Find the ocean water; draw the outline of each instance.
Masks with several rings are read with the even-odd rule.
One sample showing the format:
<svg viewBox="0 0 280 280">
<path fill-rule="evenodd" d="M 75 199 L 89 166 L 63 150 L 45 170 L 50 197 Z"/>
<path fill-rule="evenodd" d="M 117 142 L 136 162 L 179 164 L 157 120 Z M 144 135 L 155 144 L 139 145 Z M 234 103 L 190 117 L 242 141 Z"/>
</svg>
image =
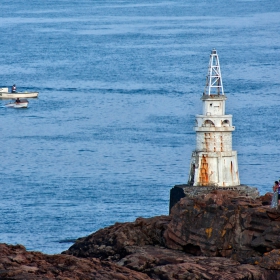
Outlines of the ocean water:
<svg viewBox="0 0 280 280">
<path fill-rule="evenodd" d="M 31 99 L 27 109 L 17 110 L 4 108 L 5 100 L 0 100 L 0 137 L 2 145 L 0 157 L 1 198 L 0 209 L 0 242 L 11 244 L 23 244 L 28 249 L 51 254 L 60 252 L 72 246 L 71 240 L 87 235 L 101 228 L 118 222 L 133 221 L 139 216 L 146 217 L 168 214 L 170 189 L 175 185 L 187 183 L 191 153 L 195 146 L 195 134 L 193 130 L 195 115 L 202 112 L 201 96 L 204 89 L 210 52 L 214 47 L 218 51 L 225 92 L 227 96 L 226 113 L 232 114 L 236 130 L 233 134 L 233 149 L 237 150 L 241 184 L 257 187 L 262 195 L 270 191 L 274 181 L 280 178 L 279 165 L 280 45 L 280 1 L 185 1 L 181 0 L 163 1 L 159 0 L 105 1 L 75 0 L 45 1 L 1 0 L 0 86 L 10 86 L 16 82 L 19 91 L 35 90 L 40 92 L 38 99 Z"/>
</svg>

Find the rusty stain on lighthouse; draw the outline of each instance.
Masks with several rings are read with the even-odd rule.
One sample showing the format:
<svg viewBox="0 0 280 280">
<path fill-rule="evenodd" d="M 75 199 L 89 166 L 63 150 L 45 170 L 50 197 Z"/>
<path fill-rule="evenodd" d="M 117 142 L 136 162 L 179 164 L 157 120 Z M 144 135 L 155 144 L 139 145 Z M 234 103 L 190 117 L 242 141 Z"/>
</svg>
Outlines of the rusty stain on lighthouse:
<svg viewBox="0 0 280 280">
<path fill-rule="evenodd" d="M 232 115 L 225 115 L 225 102 L 227 98 L 224 93 L 220 66 L 217 52 L 214 48 L 210 55 L 206 84 L 204 92 L 201 98 L 203 106 L 201 115 L 196 115 L 195 125 L 194 129 L 196 132 L 196 149 L 192 152 L 188 185 L 193 186 L 214 186 L 218 187 L 239 186 L 240 184 L 237 159 L 237 152 L 232 150 L 232 132 L 235 128 L 232 124 Z"/>
</svg>

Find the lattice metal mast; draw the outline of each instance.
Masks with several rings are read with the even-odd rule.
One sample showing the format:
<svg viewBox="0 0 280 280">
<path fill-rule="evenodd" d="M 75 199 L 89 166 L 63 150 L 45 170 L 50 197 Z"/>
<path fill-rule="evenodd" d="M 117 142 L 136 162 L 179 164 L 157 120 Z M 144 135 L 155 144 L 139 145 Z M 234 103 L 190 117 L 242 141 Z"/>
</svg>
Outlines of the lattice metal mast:
<svg viewBox="0 0 280 280">
<path fill-rule="evenodd" d="M 219 95 L 224 95 L 223 85 L 222 81 L 222 77 L 220 68 L 218 55 L 216 50 L 214 49 L 213 49 L 210 55 L 209 65 L 208 70 L 208 72 L 206 80 L 206 84 L 205 89 L 203 94 L 206 95 L 216 94 Z"/>
</svg>

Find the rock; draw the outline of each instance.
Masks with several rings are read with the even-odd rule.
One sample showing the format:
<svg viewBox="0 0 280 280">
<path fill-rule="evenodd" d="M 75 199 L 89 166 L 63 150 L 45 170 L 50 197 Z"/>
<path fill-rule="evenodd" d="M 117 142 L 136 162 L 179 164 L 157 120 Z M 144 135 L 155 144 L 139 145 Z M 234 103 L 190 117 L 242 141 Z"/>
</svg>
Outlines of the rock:
<svg viewBox="0 0 280 280">
<path fill-rule="evenodd" d="M 113 263 L 103 261 L 94 258 L 88 259 L 81 259 L 68 255 L 47 255 L 37 252 L 27 252 L 25 248 L 21 245 L 11 246 L 13 245 L 0 244 L 0 279 L 27 280 L 43 279 L 48 280 L 54 279 L 65 280 L 89 280 L 91 279 L 106 280 L 112 279 L 125 280 L 135 279 L 144 280 L 152 279 L 145 274 L 131 270 Z"/>
<path fill-rule="evenodd" d="M 156 245 L 164 245 L 163 234 L 166 229 L 168 224 L 171 220 L 171 216 L 158 216 L 160 217 L 148 218 L 150 219 L 138 218 L 134 223 L 117 223 L 114 225 L 100 230 L 84 238 L 80 239 L 66 251 L 62 253 L 69 254 L 79 257 L 97 257 L 101 259 L 118 260 L 127 254 L 126 249 L 124 248 L 131 246 Z"/>
<path fill-rule="evenodd" d="M 262 279 L 262 277 L 268 277 L 271 275 L 264 269 L 251 265 L 239 264 L 241 263 L 225 258 L 221 258 L 215 257 L 215 258 L 199 256 L 200 257 L 195 257 L 189 254 L 183 252 L 152 246 L 145 246 L 141 247 L 134 247 L 130 248 L 130 253 L 118 263 L 131 269 L 145 273 L 153 279 L 231 279 Z M 267 280 L 271 278 L 263 278 Z"/>
<path fill-rule="evenodd" d="M 209 192 L 201 192 L 193 196 L 183 198 L 173 207 L 170 215 L 150 218 L 139 218 L 133 223 L 118 223 L 114 225 L 100 230 L 86 237 L 78 239 L 68 250 L 58 255 L 45 255 L 38 252 L 27 252 L 23 246 L 10 246 L 0 243 L 0 279 L 98 279 L 102 280 L 121 279 L 163 279 L 167 280 L 184 279 L 209 279 L 276 280 L 280 280 L 280 210 L 270 208 L 271 194 L 256 198 L 249 196 L 244 196 L 233 190 L 213 190 Z"/>
<path fill-rule="evenodd" d="M 258 191 L 257 188 L 246 186 L 248 185 L 230 186 L 226 187 L 208 186 L 195 186 L 183 184 L 181 185 L 175 185 L 170 191 L 170 196 L 169 213 L 170 213 L 172 208 L 176 203 L 180 201 L 180 199 L 185 197 L 192 198 L 203 195 L 207 195 L 209 193 L 216 191 L 222 191 L 225 193 L 229 191 L 233 191 L 237 196 L 250 198 L 254 200 L 260 196 Z M 268 201 L 264 201 L 265 204 Z M 269 204 L 271 201 L 270 199 Z"/>
<path fill-rule="evenodd" d="M 111 227 L 103 229 L 77 242 L 64 253 L 82 257 L 97 257 L 101 259 L 114 261 L 128 268 L 145 273 L 153 279 L 180 279 L 179 275 L 186 275 L 181 279 L 223 279 L 221 274 L 215 272 L 215 266 L 224 273 L 230 270 L 231 279 L 278 279 L 277 254 L 272 252 L 280 248 L 280 222 L 278 221 L 280 213 L 279 209 L 271 209 L 268 202 L 271 196 L 255 198 L 248 196 L 240 196 L 240 192 L 229 190 L 216 190 L 191 197 L 182 198 L 172 209 L 170 216 L 163 216 L 146 219 L 141 218 L 132 223 L 117 224 Z M 202 260 L 206 266 L 199 265 L 195 266 L 196 270 L 191 269 L 190 262 L 196 263 Z M 275 260 L 272 264 L 266 255 L 272 254 Z M 107 251 L 108 245 L 111 251 Z M 148 246 L 154 246 L 150 250 Z"/>
<path fill-rule="evenodd" d="M 210 193 L 192 198 L 184 198 L 172 208 L 171 220 L 164 234 L 166 247 L 191 253 L 196 255 L 229 257 L 245 263 L 247 258 L 256 257 L 279 247 L 280 249 L 279 229 L 280 223 L 275 220 L 280 213 L 278 210 L 274 210 L 267 206 L 263 206 L 262 199 L 253 199 L 246 197 L 240 197 L 237 192 L 216 190 Z M 274 213 L 273 217 L 270 216 Z"/>
<path fill-rule="evenodd" d="M 255 263 L 256 264 L 267 269 L 274 270 L 280 270 L 280 251 L 278 248 L 276 251 L 276 249 L 264 254 L 262 258 L 259 258 L 259 261 L 256 260 Z"/>
</svg>

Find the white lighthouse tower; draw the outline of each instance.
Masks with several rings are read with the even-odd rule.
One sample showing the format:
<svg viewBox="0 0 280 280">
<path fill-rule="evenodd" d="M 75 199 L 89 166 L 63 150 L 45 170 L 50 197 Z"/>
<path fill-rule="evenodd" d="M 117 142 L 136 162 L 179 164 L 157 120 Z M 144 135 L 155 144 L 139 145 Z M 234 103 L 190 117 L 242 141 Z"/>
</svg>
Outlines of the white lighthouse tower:
<svg viewBox="0 0 280 280">
<path fill-rule="evenodd" d="M 207 78 L 204 92 L 201 98 L 202 102 L 202 115 L 196 115 L 195 128 L 196 134 L 196 149 L 192 153 L 189 178 L 188 183 L 189 186 L 207 186 L 220 187 L 239 186 L 240 184 L 238 169 L 237 152 L 232 150 L 232 132 L 235 128 L 232 124 L 232 115 L 225 115 L 225 102 L 227 98 L 224 93 L 222 79 L 217 51 L 213 49 L 210 56 Z"/>
</svg>

